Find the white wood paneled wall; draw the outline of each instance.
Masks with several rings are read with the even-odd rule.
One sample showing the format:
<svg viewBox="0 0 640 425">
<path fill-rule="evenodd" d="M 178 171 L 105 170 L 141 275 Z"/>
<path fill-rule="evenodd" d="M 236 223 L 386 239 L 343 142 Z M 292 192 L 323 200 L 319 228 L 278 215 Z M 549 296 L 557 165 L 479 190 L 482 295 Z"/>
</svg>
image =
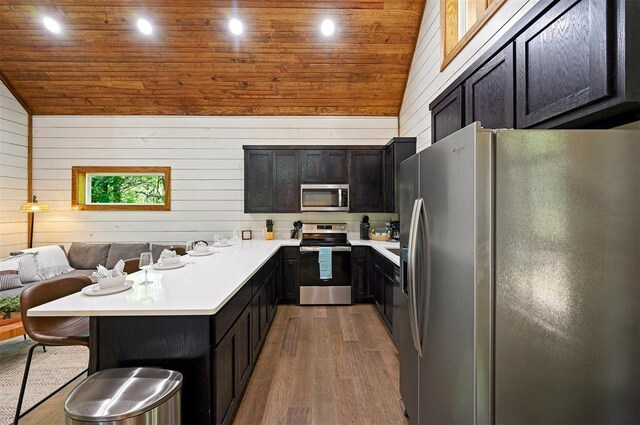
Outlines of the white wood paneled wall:
<svg viewBox="0 0 640 425">
<path fill-rule="evenodd" d="M 20 205 L 27 201 L 28 169 L 28 114 L 1 81 L 0 84 L 0 256 L 4 256 L 13 251 L 26 248 L 27 242 L 27 214 L 19 212 Z"/>
<path fill-rule="evenodd" d="M 431 116 L 428 105 L 450 84 L 482 54 L 487 50 L 539 0 L 509 0 L 501 8 L 460 53 L 444 70 L 440 73 L 441 55 L 440 12 L 440 0 L 427 0 L 417 44 L 400 113 L 400 136 L 417 137 L 418 141 L 418 150 L 422 150 L 431 144 Z"/>
<path fill-rule="evenodd" d="M 196 238 L 212 239 L 213 234 L 245 229 L 254 230 L 254 237 L 261 237 L 266 218 L 274 218 L 277 237 L 287 237 L 294 221 L 343 221 L 348 223 L 352 238 L 358 235 L 360 214 L 334 213 L 274 214 L 243 214 L 243 145 L 252 144 L 279 145 L 345 145 L 384 144 L 397 134 L 397 118 L 343 117 L 198 117 L 92 116 L 33 116 L 33 192 L 51 205 L 53 212 L 36 216 L 34 245 L 58 243 L 69 244 L 74 241 L 95 242 L 124 242 L 147 241 L 162 243 L 177 243 Z M 165 212 L 121 212 L 71 211 L 71 167 L 75 165 L 147 165 L 172 167 L 172 210 Z M 379 224 L 388 218 L 388 214 L 371 215 L 374 222 Z"/>
</svg>

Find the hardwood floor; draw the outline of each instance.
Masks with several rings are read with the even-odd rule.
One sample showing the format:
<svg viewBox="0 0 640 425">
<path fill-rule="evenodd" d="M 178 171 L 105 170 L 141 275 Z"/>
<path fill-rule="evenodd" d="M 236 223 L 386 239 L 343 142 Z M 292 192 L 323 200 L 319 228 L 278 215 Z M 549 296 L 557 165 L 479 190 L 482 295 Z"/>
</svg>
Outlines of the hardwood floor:
<svg viewBox="0 0 640 425">
<path fill-rule="evenodd" d="M 399 405 L 399 369 L 397 352 L 373 305 L 361 304 L 345 307 L 317 307 L 279 306 L 277 314 L 233 424 L 408 424 Z"/>
<path fill-rule="evenodd" d="M 77 378 L 55 394 L 50 398 L 20 419 L 19 425 L 45 425 L 64 424 L 65 422 L 64 403 L 68 395 L 86 376 L 86 374 Z"/>
<path fill-rule="evenodd" d="M 399 405 L 399 369 L 397 352 L 374 306 L 368 303 L 350 306 L 328 307 L 303 307 L 287 305 L 280 306 L 234 421 L 234 425 L 281 424 L 399 424 L 408 424 Z M 79 379 L 21 419 L 20 425 L 64 424 L 64 400 L 72 388 L 78 383 Z"/>
</svg>

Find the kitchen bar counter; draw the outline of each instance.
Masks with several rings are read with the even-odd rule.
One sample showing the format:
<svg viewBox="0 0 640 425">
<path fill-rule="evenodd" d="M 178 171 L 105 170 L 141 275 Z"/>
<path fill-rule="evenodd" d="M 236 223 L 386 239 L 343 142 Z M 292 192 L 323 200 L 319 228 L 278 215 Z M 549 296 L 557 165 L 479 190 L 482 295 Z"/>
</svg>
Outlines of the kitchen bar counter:
<svg viewBox="0 0 640 425">
<path fill-rule="evenodd" d="M 28 310 L 28 316 L 164 316 L 215 315 L 273 255 L 283 246 L 297 246 L 300 240 L 251 240 L 239 241 L 237 245 L 226 248 L 216 248 L 213 255 L 205 257 L 192 257 L 193 263 L 179 269 L 159 272 L 150 271 L 148 275 L 153 284 L 143 286 L 136 284 L 144 280 L 144 272 L 133 273 L 127 278 L 136 282 L 132 289 L 118 294 L 96 297 L 90 297 L 77 293 Z M 354 246 L 370 246 L 399 266 L 399 258 L 385 248 L 398 248 L 400 243 L 365 240 L 349 240 Z"/>
</svg>

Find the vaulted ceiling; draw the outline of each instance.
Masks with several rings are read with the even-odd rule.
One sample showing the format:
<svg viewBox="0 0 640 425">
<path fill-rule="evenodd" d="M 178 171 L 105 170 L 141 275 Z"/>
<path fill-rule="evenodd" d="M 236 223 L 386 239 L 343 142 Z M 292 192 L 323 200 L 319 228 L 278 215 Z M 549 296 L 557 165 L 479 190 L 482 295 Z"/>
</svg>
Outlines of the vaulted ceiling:
<svg viewBox="0 0 640 425">
<path fill-rule="evenodd" d="M 5 0 L 0 3 L 0 75 L 34 114 L 160 114 L 194 115 L 398 115 L 420 24 L 425 0 L 140 0 Z M 54 17 L 62 26 L 62 32 L 56 35 L 47 31 L 41 23 L 44 16 Z M 245 32 L 235 37 L 228 31 L 228 21 L 232 16 L 243 20 Z M 137 31 L 136 22 L 142 16 L 153 23 L 154 33 L 147 37 Z M 330 17 L 337 27 L 333 36 L 325 37 L 320 32 L 320 22 Z"/>
</svg>

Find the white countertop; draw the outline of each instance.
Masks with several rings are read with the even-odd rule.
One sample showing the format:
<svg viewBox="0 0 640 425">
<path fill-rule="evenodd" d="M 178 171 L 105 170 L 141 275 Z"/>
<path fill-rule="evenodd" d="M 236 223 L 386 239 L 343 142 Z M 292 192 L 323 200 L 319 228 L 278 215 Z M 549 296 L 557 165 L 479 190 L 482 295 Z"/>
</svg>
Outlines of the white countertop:
<svg viewBox="0 0 640 425">
<path fill-rule="evenodd" d="M 92 297 L 77 293 L 33 308 L 28 311 L 28 316 L 153 316 L 176 315 L 212 315 L 217 313 L 237 292 L 267 261 L 282 246 L 299 246 L 299 240 L 251 240 L 240 242 L 236 245 L 226 248 L 216 248 L 213 255 L 205 257 L 192 257 L 193 264 L 188 264 L 183 268 L 159 272 L 149 270 L 148 277 L 154 283 L 147 285 L 139 285 L 144 279 L 144 272 L 137 272 L 127 277 L 135 282 L 132 289 L 116 294 L 96 297 Z M 353 246 L 371 246 L 398 266 L 400 259 L 385 248 L 399 248 L 399 243 L 357 240 L 350 240 Z"/>
</svg>

